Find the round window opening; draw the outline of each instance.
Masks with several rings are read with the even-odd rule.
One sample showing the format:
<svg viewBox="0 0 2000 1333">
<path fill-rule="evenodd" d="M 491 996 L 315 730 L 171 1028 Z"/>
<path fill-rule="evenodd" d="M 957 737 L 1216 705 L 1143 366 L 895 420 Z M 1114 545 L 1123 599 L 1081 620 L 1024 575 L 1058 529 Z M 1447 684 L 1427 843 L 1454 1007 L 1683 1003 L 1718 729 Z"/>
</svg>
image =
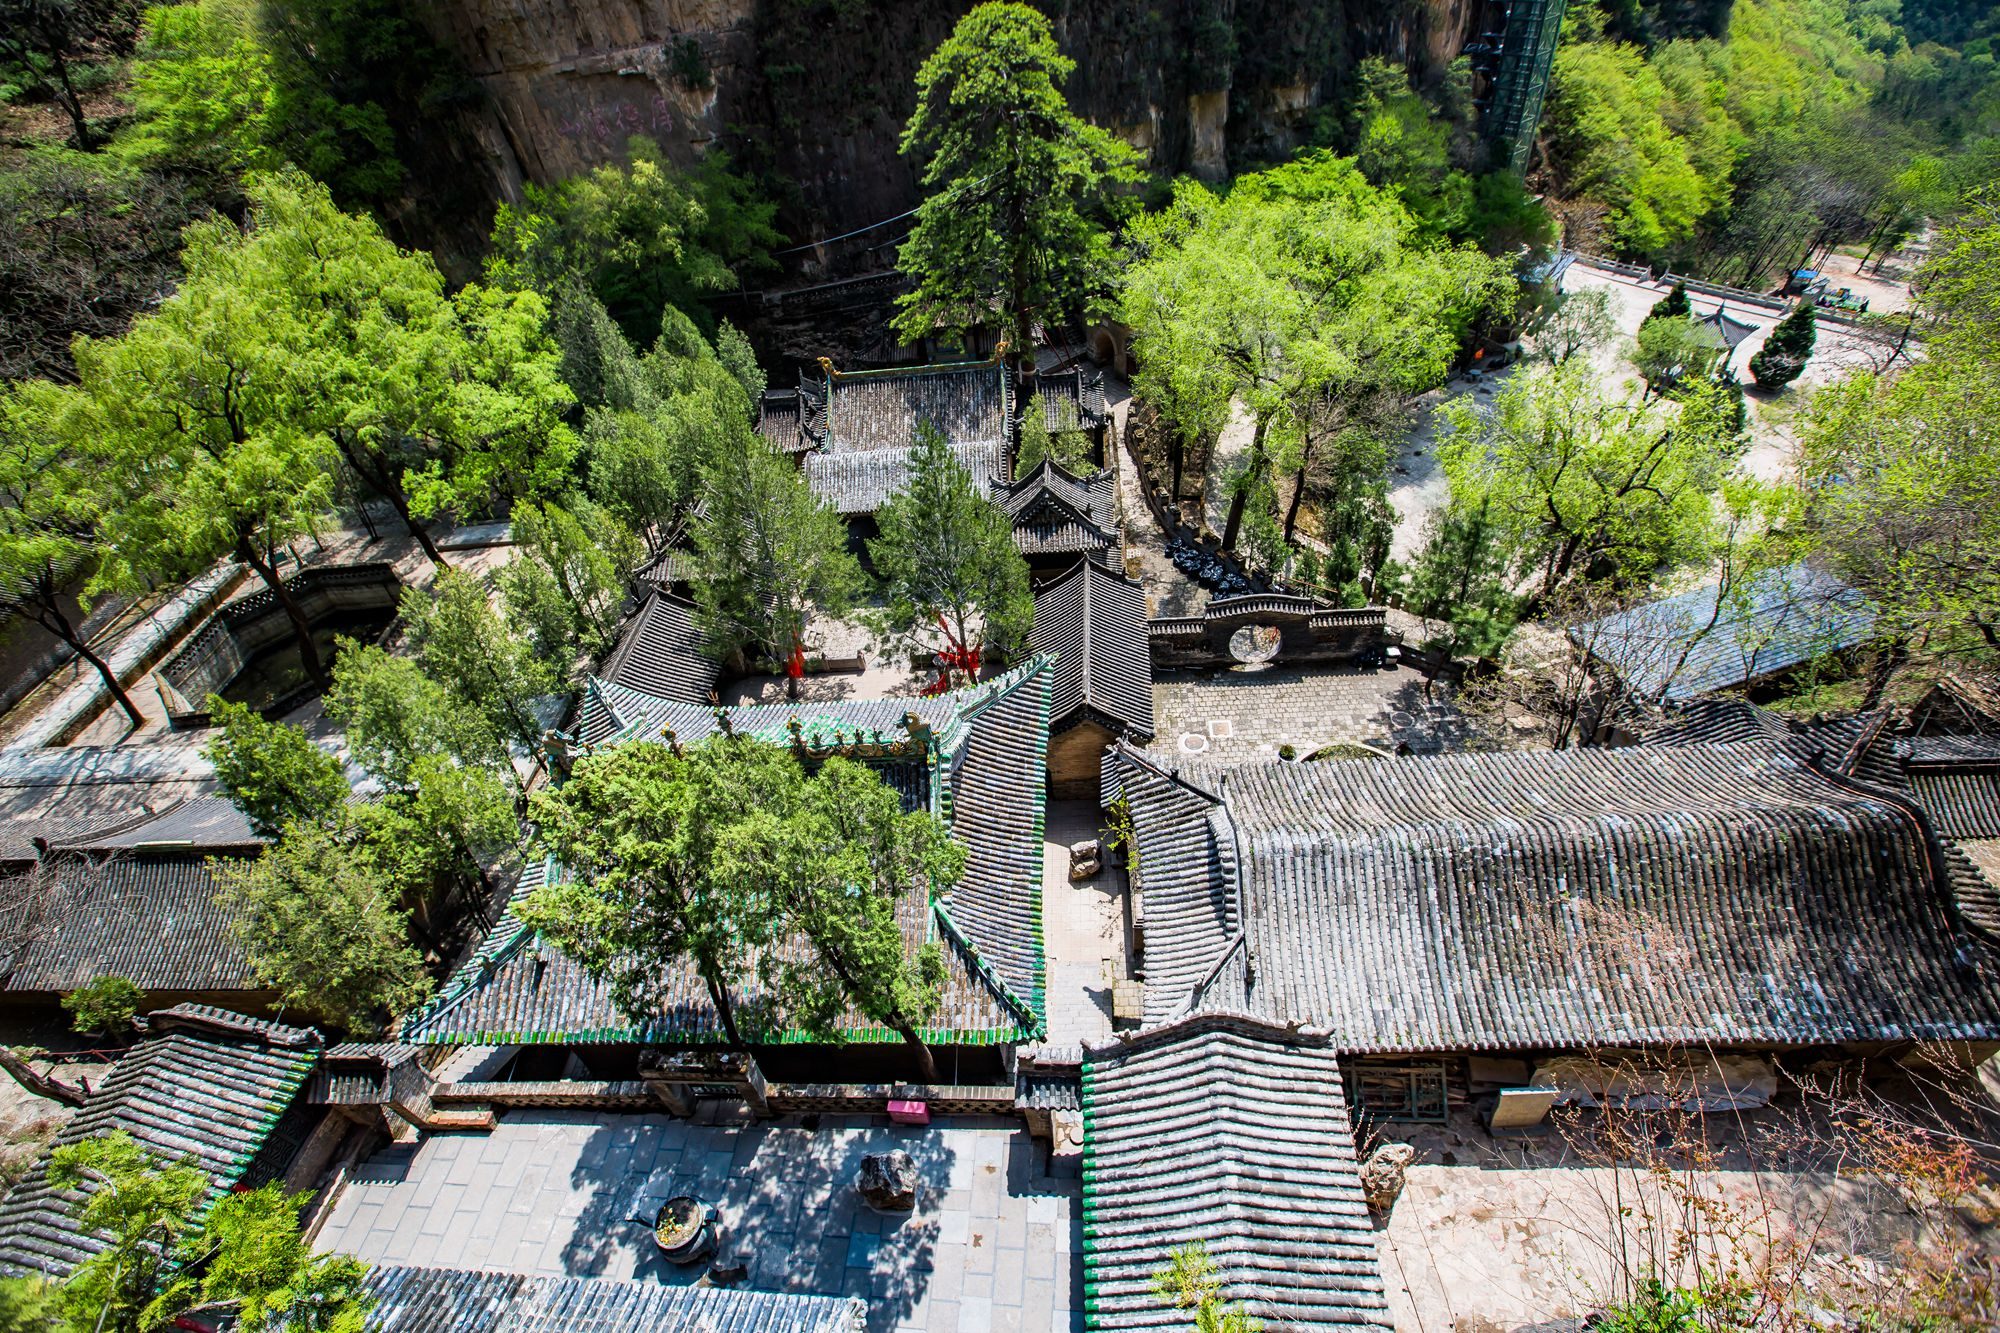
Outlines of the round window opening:
<svg viewBox="0 0 2000 1333">
<path fill-rule="evenodd" d="M 1234 661 L 1246 667 L 1261 667 L 1273 662 L 1282 645 L 1282 634 L 1276 626 L 1247 625 L 1236 629 L 1229 641 L 1229 653 Z"/>
</svg>

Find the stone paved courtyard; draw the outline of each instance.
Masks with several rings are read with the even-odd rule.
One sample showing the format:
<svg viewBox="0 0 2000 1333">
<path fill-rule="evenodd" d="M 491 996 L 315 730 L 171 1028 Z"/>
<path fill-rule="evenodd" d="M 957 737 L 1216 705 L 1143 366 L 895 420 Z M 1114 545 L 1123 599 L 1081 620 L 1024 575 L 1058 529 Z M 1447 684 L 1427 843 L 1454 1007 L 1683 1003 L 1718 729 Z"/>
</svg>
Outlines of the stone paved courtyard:
<svg viewBox="0 0 2000 1333">
<path fill-rule="evenodd" d="M 1293 744 L 1300 758 L 1335 742 L 1407 743 L 1419 753 L 1458 748 L 1470 732 L 1442 686 L 1427 698 L 1423 674 L 1407 667 L 1379 670 L 1356 668 L 1279 668 L 1258 672 L 1179 673 L 1160 677 L 1153 683 L 1158 734 L 1151 747 L 1156 752 L 1230 760 L 1275 758 L 1282 744 Z"/>
<path fill-rule="evenodd" d="M 690 1283 L 706 1269 L 674 1267 L 658 1257 L 647 1220 L 666 1197 L 689 1192 L 718 1207 L 721 1257 L 745 1256 L 749 1288 L 862 1296 L 875 1332 L 1047 1333 L 1082 1328 L 1079 1185 L 1075 1158 L 1057 1159 L 1052 1177 L 1048 1152 L 1010 1118 L 942 1117 L 928 1128 L 898 1127 L 871 1116 L 788 1117 L 768 1123 L 679 1121 L 664 1115 L 512 1110 L 490 1134 L 436 1134 L 385 1149 L 358 1168 L 317 1240 L 318 1247 L 385 1263 Z M 910 1153 L 925 1180 L 913 1214 L 881 1214 L 860 1201 L 852 1186 L 863 1154 L 900 1147 Z"/>
</svg>

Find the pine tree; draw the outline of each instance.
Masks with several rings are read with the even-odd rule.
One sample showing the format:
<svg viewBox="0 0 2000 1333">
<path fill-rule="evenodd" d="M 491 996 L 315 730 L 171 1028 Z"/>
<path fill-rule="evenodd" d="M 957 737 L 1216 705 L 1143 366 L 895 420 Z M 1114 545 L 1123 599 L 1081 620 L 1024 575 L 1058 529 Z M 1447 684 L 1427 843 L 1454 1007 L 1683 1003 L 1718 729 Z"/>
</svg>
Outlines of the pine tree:
<svg viewBox="0 0 2000 1333">
<path fill-rule="evenodd" d="M 896 332 L 911 341 L 935 332 L 962 334 L 987 322 L 997 310 L 1010 324 L 1016 364 L 1030 364 L 1031 322 L 1060 320 L 1099 295 L 1110 272 L 1109 242 L 1094 213 L 1110 186 L 1137 179 L 1136 153 L 1116 137 L 1084 121 L 1071 110 L 1061 88 L 1076 64 L 1059 52 L 1047 18 L 1022 3 L 982 3 L 963 18 L 918 71 L 918 105 L 906 125 L 901 151 L 924 159 L 921 181 L 928 193 L 897 265 L 916 282 L 895 320 Z"/>
<path fill-rule="evenodd" d="M 1649 324 L 1656 320 L 1672 317 L 1689 318 L 1691 314 L 1691 305 L 1684 282 L 1676 282 L 1668 294 L 1652 307 L 1642 324 Z"/>
<path fill-rule="evenodd" d="M 1015 543 L 1010 521 L 954 456 L 940 433 L 927 423 L 920 427 L 907 485 L 876 512 L 881 535 L 869 543 L 870 554 L 883 581 L 888 604 L 883 617 L 885 628 L 914 645 L 928 641 L 934 628 L 943 628 L 949 650 L 968 672 L 977 657 L 976 644 L 987 639 L 1006 652 L 1025 641 L 1034 616 L 1025 563 Z"/>
<path fill-rule="evenodd" d="M 846 547 L 847 531 L 838 514 L 816 498 L 795 466 L 769 449 L 744 426 L 703 471 L 703 487 L 709 502 L 693 533 L 696 556 L 693 583 L 700 628 L 717 655 L 765 655 L 784 661 L 801 648 L 810 613 L 838 616 L 847 612 L 862 585 L 861 567 Z"/>
<path fill-rule="evenodd" d="M 1760 387 L 1774 390 L 1790 383 L 1801 374 L 1816 342 L 1816 314 L 1813 302 L 1803 300 L 1774 328 L 1761 349 L 1749 362 L 1750 372 Z"/>
</svg>

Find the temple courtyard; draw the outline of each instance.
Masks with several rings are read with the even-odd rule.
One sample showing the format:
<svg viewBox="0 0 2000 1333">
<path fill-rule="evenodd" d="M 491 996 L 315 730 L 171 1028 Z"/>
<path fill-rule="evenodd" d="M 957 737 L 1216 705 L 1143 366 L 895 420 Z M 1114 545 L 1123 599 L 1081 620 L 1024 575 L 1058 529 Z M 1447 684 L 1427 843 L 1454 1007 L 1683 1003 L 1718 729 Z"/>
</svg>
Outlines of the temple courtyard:
<svg viewBox="0 0 2000 1333">
<path fill-rule="evenodd" d="M 919 1329 L 931 1333 L 1049 1333 L 1083 1328 L 1078 1156 L 1052 1157 L 1011 1118 L 941 1117 L 926 1127 L 893 1126 L 873 1116 L 792 1116 L 761 1123 L 712 1108 L 701 1120 L 590 1111 L 507 1111 L 491 1133 L 426 1134 L 420 1144 L 393 1144 L 359 1166 L 315 1242 L 320 1249 L 351 1253 L 368 1262 L 692 1284 L 709 1270 L 706 1263 L 677 1267 L 661 1258 L 650 1221 L 666 1198 L 691 1193 L 719 1212 L 717 1260 L 745 1264 L 741 1288 L 864 1297 L 874 1333 Z M 853 1188 L 864 1155 L 899 1148 L 909 1153 L 923 1178 L 915 1208 L 909 1213 L 877 1212 Z"/>
</svg>

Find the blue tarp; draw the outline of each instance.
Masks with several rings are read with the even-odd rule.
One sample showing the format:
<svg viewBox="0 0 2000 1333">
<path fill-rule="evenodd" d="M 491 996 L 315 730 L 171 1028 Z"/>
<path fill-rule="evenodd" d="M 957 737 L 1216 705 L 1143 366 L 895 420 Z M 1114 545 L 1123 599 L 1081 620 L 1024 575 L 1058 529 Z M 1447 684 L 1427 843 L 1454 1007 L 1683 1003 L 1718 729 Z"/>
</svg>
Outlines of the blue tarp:
<svg viewBox="0 0 2000 1333">
<path fill-rule="evenodd" d="M 1833 576 L 1801 564 L 1773 571 L 1724 596 L 1717 615 L 1718 585 L 1714 583 L 1576 627 L 1571 636 L 1595 658 L 1617 672 L 1628 688 L 1643 696 L 1675 701 L 1759 681 L 1827 654 L 1854 647 L 1872 636 L 1876 617 L 1859 593 Z"/>
</svg>

